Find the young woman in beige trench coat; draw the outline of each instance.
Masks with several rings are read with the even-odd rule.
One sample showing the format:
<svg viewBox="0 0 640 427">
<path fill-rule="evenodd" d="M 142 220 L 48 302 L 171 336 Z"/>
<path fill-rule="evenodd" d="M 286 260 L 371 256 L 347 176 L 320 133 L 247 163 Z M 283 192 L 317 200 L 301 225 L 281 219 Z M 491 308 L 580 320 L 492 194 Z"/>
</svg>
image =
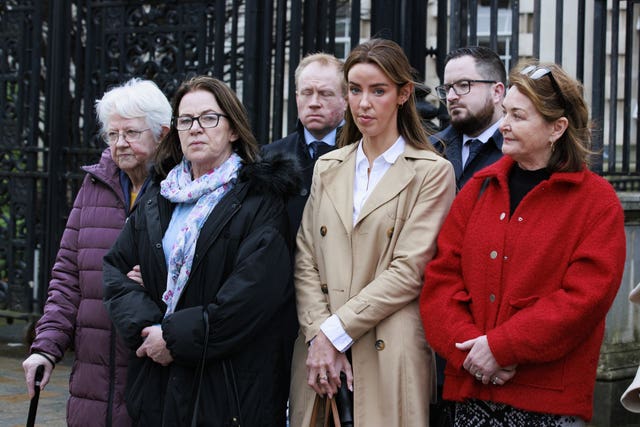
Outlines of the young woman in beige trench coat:
<svg viewBox="0 0 640 427">
<path fill-rule="evenodd" d="M 308 427 L 316 393 L 334 395 L 340 383 L 340 371 L 346 372 L 348 386 L 353 389 L 355 426 L 428 426 L 429 404 L 435 380 L 433 352 L 425 340 L 417 304 L 425 265 L 434 256 L 436 236 L 454 198 L 455 182 L 452 166 L 431 148 L 416 111 L 409 63 L 401 48 L 393 41 L 373 39 L 355 48 L 346 60 L 344 74 L 349 85 L 346 121 L 339 144 L 342 148 L 322 156 L 316 164 L 311 192 L 297 238 L 295 284 L 300 333 L 294 351 L 290 405 L 291 427 Z M 344 353 L 351 351 L 351 363 Z"/>
</svg>

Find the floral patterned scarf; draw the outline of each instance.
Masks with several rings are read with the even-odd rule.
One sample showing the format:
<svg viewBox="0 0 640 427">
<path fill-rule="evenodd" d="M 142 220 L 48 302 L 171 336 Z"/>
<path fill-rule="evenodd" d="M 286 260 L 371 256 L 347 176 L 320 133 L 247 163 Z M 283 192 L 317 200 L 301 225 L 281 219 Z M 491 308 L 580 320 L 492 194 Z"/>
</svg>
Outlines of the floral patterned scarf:
<svg viewBox="0 0 640 427">
<path fill-rule="evenodd" d="M 170 253 L 168 264 L 167 286 L 162 298 L 167 305 L 165 317 L 174 312 L 175 308 L 189 278 L 197 241 L 202 227 L 209 215 L 220 200 L 232 186 L 237 175 L 241 164 L 241 158 L 235 152 L 219 167 L 195 180 L 191 176 L 191 163 L 183 158 L 182 162 L 175 166 L 161 183 L 160 194 L 173 203 L 195 203 L 186 220 L 182 225 Z"/>
</svg>

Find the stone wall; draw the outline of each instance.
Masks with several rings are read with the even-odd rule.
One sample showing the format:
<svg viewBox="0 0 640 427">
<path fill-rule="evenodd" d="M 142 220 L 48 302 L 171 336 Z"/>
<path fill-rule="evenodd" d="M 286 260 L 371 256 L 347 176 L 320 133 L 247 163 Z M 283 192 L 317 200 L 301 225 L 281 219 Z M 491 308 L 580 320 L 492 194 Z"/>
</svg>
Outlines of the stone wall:
<svg viewBox="0 0 640 427">
<path fill-rule="evenodd" d="M 624 275 L 618 294 L 611 309 L 608 314 L 604 340 L 601 350 L 594 399 L 594 414 L 591 425 L 598 427 L 640 427 L 640 415 L 626 411 L 619 401 L 621 395 L 631 382 L 640 363 L 640 307 L 630 303 L 628 299 L 629 292 L 640 282 L 640 193 L 618 193 L 625 210 L 625 225 L 627 241 L 627 252 Z"/>
</svg>

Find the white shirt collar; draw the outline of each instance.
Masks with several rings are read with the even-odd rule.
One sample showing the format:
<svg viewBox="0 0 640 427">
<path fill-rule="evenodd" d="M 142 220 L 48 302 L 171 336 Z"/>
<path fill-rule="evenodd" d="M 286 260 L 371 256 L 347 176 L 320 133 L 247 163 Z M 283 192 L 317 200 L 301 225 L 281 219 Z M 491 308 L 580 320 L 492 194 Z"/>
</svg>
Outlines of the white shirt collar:
<svg viewBox="0 0 640 427">
<path fill-rule="evenodd" d="M 471 137 L 463 133 L 463 146 L 469 139 L 476 139 L 480 140 L 483 144 L 487 142 L 494 134 L 498 129 L 501 123 L 502 119 L 498 120 L 479 135 L 475 137 Z"/>
<path fill-rule="evenodd" d="M 316 139 L 305 127 L 304 130 L 305 141 L 307 145 L 308 145 L 315 141 L 320 141 L 324 142 L 329 145 L 334 146 L 336 145 L 336 141 L 337 129 L 344 124 L 344 119 L 338 126 L 326 135 L 321 139 Z"/>
<path fill-rule="evenodd" d="M 406 143 L 403 137 L 399 136 L 392 146 L 390 147 L 377 158 L 374 161 L 374 162 L 381 158 L 388 164 L 394 164 L 398 157 L 403 153 L 405 149 Z M 362 139 L 358 144 L 356 156 L 356 163 L 357 165 L 364 161 L 368 161 L 362 147 Z"/>
<path fill-rule="evenodd" d="M 394 144 L 372 162 L 371 167 L 362 147 L 362 139 L 358 144 L 356 156 L 356 167 L 354 181 L 354 187 L 353 224 L 355 225 L 360 215 L 360 213 L 366 201 L 386 173 L 393 165 L 405 149 L 406 144 L 401 135 Z"/>
</svg>

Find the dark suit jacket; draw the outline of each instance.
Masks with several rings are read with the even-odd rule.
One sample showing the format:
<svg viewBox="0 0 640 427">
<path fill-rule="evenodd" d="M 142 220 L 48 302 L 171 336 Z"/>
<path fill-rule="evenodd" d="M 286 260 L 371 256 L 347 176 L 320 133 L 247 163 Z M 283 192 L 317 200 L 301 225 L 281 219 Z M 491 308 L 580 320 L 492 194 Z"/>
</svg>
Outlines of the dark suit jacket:
<svg viewBox="0 0 640 427">
<path fill-rule="evenodd" d="M 291 235 L 294 241 L 301 221 L 302 213 L 310 192 L 313 170 L 316 161 L 310 156 L 308 147 L 305 141 L 303 124 L 298 120 L 296 132 L 292 133 L 281 139 L 273 142 L 262 147 L 262 152 L 281 153 L 295 154 L 298 159 L 302 173 L 302 185 L 299 194 L 292 196 L 287 203 L 287 209 L 289 217 Z M 336 148 L 335 146 L 325 150 L 322 154 Z M 341 129 L 340 127 L 336 136 L 336 143 Z"/>
<path fill-rule="evenodd" d="M 462 150 L 462 134 L 449 125 L 446 129 L 432 136 L 430 140 L 436 149 L 441 153 L 452 163 L 455 173 L 457 187 L 459 191 L 464 185 L 473 175 L 476 172 L 495 162 L 503 156 L 502 151 L 503 137 L 499 130 L 496 131 L 477 154 L 469 159 L 467 167 L 463 169 L 461 152 Z"/>
<path fill-rule="evenodd" d="M 457 188 L 458 192 L 464 185 L 473 175 L 473 174 L 495 162 L 502 157 L 502 150 L 503 137 L 498 129 L 476 155 L 469 159 L 467 166 L 463 171 L 462 157 L 461 153 L 462 149 L 462 134 L 450 125 L 442 131 L 432 136 L 430 140 L 434 147 L 450 161 L 454 168 Z M 444 369 L 445 361 L 437 354 L 437 382 L 438 386 L 442 385 L 444 381 Z M 441 390 L 438 390 L 439 400 L 441 397 Z"/>
</svg>

